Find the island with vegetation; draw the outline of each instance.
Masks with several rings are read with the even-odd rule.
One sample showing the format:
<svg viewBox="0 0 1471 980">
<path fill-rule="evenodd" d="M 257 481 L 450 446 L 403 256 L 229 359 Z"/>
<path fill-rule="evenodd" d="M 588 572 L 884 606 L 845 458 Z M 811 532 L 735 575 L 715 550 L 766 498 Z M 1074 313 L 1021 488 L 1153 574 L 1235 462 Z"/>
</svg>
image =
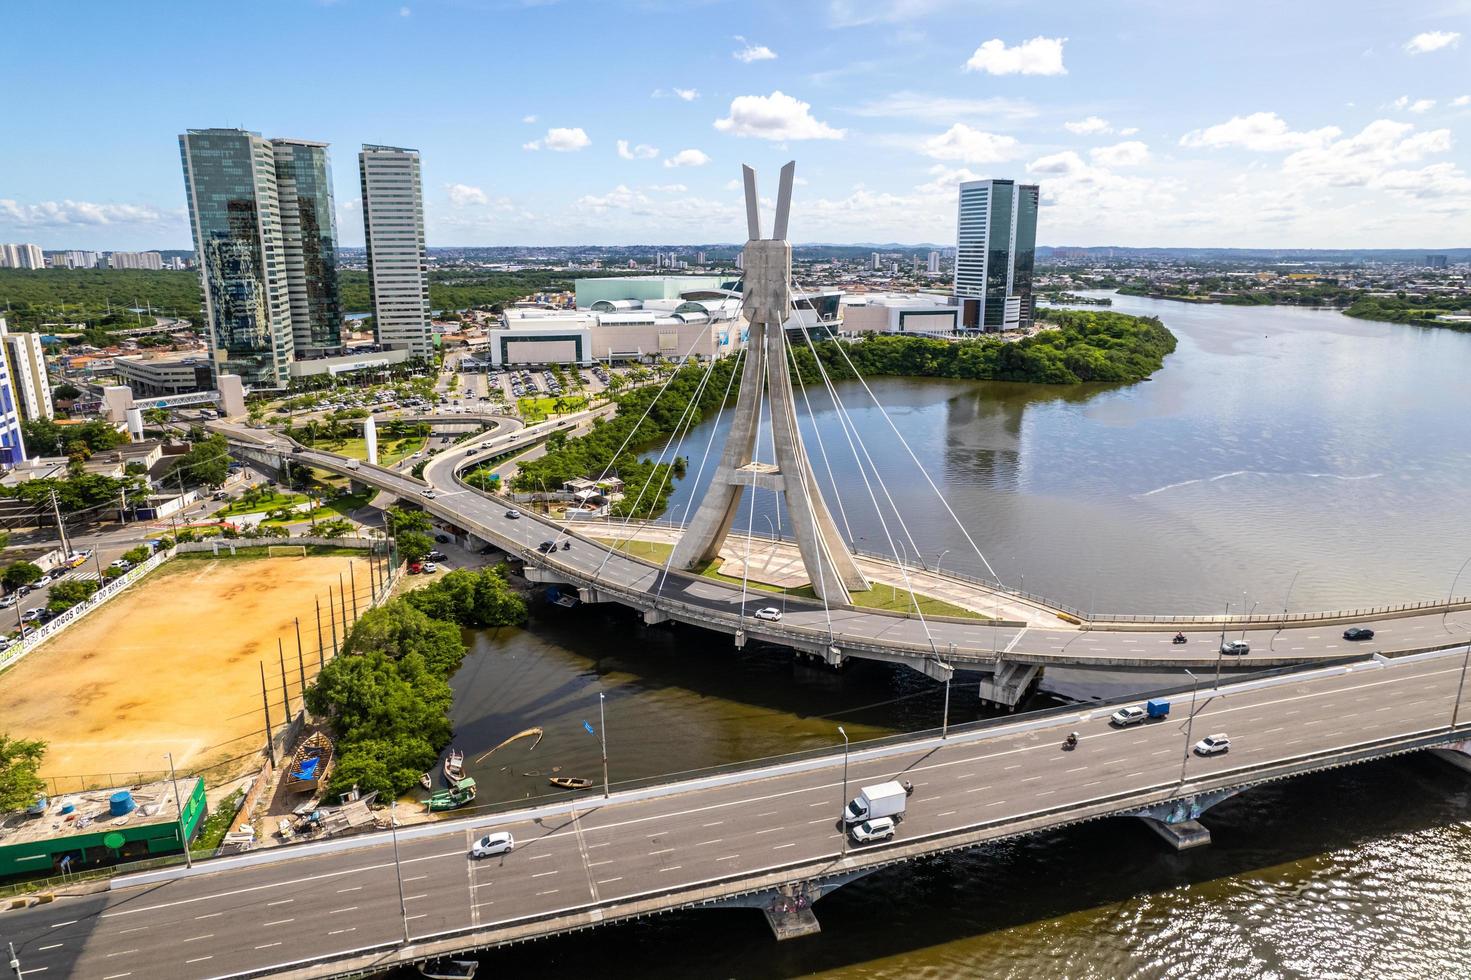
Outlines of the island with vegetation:
<svg viewBox="0 0 1471 980">
<path fill-rule="evenodd" d="M 1471 331 L 1471 296 L 1457 297 L 1415 298 L 1403 295 L 1393 296 L 1372 295 L 1359 298 L 1343 311 L 1347 315 L 1363 319 L 1405 324 Z M 1458 315 L 1469 319 L 1453 320 L 1443 318 Z"/>
</svg>

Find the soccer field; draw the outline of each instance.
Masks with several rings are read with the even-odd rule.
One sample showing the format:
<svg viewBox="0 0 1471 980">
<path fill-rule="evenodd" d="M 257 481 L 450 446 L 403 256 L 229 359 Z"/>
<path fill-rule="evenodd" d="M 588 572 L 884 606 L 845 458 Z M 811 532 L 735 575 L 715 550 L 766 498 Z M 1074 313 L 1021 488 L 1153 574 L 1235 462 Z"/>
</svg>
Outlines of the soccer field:
<svg viewBox="0 0 1471 980">
<path fill-rule="evenodd" d="M 317 670 L 316 598 L 322 599 L 323 635 L 330 654 L 327 591 L 349 581 L 349 566 L 354 566 L 360 611 L 366 609 L 369 586 L 366 560 L 351 556 L 250 559 L 178 558 L 0 674 L 0 728 L 14 738 L 39 738 L 49 743 L 41 775 L 62 778 L 61 791 L 77 783 L 65 777 L 117 774 L 120 782 L 167 767 L 164 753 L 171 752 L 181 772 L 212 766 L 211 783 L 247 768 L 247 756 L 264 745 L 260 663 L 264 661 L 273 725 L 279 731 L 284 719 L 278 638 L 286 654 L 286 688 L 294 711 L 301 706 L 301 685 L 294 617 L 300 618 L 306 680 L 310 683 Z M 348 615 L 353 614 L 349 586 Z"/>
</svg>

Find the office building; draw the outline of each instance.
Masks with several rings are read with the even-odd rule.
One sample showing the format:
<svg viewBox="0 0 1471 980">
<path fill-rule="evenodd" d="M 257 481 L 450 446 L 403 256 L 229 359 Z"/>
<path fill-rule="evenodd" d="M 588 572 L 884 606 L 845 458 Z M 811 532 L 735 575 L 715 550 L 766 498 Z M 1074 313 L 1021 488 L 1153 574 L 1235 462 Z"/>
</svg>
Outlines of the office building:
<svg viewBox="0 0 1471 980">
<path fill-rule="evenodd" d="M 286 386 L 294 342 L 273 145 L 255 133 L 233 129 L 192 129 L 179 137 L 188 206 L 203 294 L 204 311 L 214 373 L 239 375 L 245 385 L 258 388 L 278 388 Z"/>
<path fill-rule="evenodd" d="M 1427 254 L 1425 260 L 1425 264 L 1428 268 L 1437 269 L 1444 269 L 1448 268 L 1448 255 L 1444 254 Z"/>
<path fill-rule="evenodd" d="M 109 252 L 106 257 L 106 268 L 117 270 L 161 270 L 163 266 L 163 261 L 159 252 Z"/>
<path fill-rule="evenodd" d="M 1021 185 L 1012 180 L 995 179 L 962 182 L 959 186 L 954 292 L 961 310 L 961 328 L 968 331 L 991 332 L 1030 326 L 1033 313 L 1032 283 L 1039 195 L 1038 185 Z"/>
<path fill-rule="evenodd" d="M 12 333 L 6 330 L 4 320 L 0 318 L 0 334 L 15 402 L 24 420 L 49 419 L 55 415 L 41 335 L 33 332 Z"/>
<path fill-rule="evenodd" d="M 435 338 L 431 329 L 419 151 L 411 149 L 364 144 L 359 157 L 366 250 L 377 343 L 389 349 L 407 349 L 414 358 L 430 358 Z"/>
<path fill-rule="evenodd" d="M 211 362 L 207 359 L 188 352 L 120 357 L 115 357 L 112 365 L 120 383 L 129 386 L 135 396 L 148 397 L 166 396 L 212 390 L 214 383 Z"/>
<path fill-rule="evenodd" d="M 285 259 L 288 292 L 296 357 L 315 356 L 340 350 L 342 313 L 339 295 L 336 253 L 337 242 L 330 163 L 326 143 L 289 139 L 272 139 Z"/>
<path fill-rule="evenodd" d="M 875 252 L 871 254 L 871 271 L 879 271 L 881 268 L 881 259 L 879 253 Z"/>
<path fill-rule="evenodd" d="M 928 255 L 926 271 L 931 274 L 938 274 L 940 271 L 940 255 L 939 251 L 931 250 Z"/>
<path fill-rule="evenodd" d="M 22 243 L 20 244 L 0 244 L 0 268 L 27 269 L 44 269 L 46 265 L 44 253 L 40 247 L 34 244 Z"/>
<path fill-rule="evenodd" d="M 27 457 L 24 443 L 19 406 L 20 399 L 13 383 L 8 363 L 8 358 L 0 357 L 0 466 L 13 466 L 25 461 Z M 0 334 L 5 333 L 5 319 L 0 317 Z"/>
</svg>

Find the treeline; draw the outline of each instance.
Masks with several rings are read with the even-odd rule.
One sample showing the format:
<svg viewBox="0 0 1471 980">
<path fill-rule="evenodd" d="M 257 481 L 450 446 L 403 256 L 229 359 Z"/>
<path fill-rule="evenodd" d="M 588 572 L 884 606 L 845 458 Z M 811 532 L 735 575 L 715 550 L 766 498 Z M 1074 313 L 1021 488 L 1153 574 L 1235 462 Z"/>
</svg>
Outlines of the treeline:
<svg viewBox="0 0 1471 980">
<path fill-rule="evenodd" d="M 150 308 L 156 312 L 186 318 L 199 316 L 201 298 L 198 274 L 191 271 L 64 269 L 32 270 L 0 269 L 0 307 L 10 306 L 5 314 L 9 327 L 16 330 L 38 330 L 41 324 L 63 320 L 119 329 L 151 325 L 145 315 L 140 324 L 138 315 L 125 312 L 129 307 Z"/>
<path fill-rule="evenodd" d="M 350 630 L 340 653 L 321 672 L 305 697 L 310 712 L 328 719 L 336 741 L 337 761 L 329 781 L 329 797 L 357 788 L 394 798 L 417 785 L 420 774 L 433 768 L 452 735 L 449 712 L 454 697 L 449 681 L 467 652 L 459 628 L 522 624 L 526 618 L 525 600 L 512 591 L 498 568 L 477 572 L 455 570 L 428 586 L 408 593 L 364 614 Z"/>
<path fill-rule="evenodd" d="M 672 489 L 673 477 L 682 475 L 684 461 L 667 459 L 662 465 L 641 456 L 640 449 L 673 437 L 687 408 L 695 401 L 691 416 L 683 423 L 691 427 L 718 409 L 737 359 L 726 357 L 712 366 L 710 379 L 695 400 L 706 366 L 691 364 L 676 371 L 661 395 L 657 382 L 617 396 L 618 412 L 610 419 L 596 419 L 589 434 L 571 439 L 559 432 L 548 439 L 546 455 L 523 463 L 512 483 L 513 489 L 524 492 L 559 489 L 568 479 L 599 476 L 606 472 L 625 481 L 625 497 L 614 509 L 617 516 L 650 517 L 662 511 Z M 736 385 L 729 396 L 734 400 Z"/>
<path fill-rule="evenodd" d="M 1365 319 L 1471 331 L 1471 325 L 1447 322 L 1435 319 L 1439 315 L 1471 312 L 1471 298 L 1438 297 L 1432 300 L 1403 297 L 1377 297 L 1365 296 L 1358 299 L 1344 311 L 1347 315 Z"/>
</svg>

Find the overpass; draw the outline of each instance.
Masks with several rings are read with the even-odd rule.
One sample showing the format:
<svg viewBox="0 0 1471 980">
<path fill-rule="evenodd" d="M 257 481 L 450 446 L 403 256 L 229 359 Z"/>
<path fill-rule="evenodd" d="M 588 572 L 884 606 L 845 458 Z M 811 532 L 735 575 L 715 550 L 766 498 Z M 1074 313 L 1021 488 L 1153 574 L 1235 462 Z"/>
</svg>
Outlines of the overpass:
<svg viewBox="0 0 1471 980">
<path fill-rule="evenodd" d="M 1068 665 L 1119 670 L 1201 669 L 1254 670 L 1353 657 L 1362 649 L 1340 637 L 1346 612 L 1228 622 L 1225 628 L 1251 642 L 1252 653 L 1239 659 L 1218 656 L 1219 619 L 1156 617 L 1150 622 L 1073 625 L 1046 613 L 1027 621 L 1008 619 L 988 621 L 933 616 L 922 619 L 883 610 L 833 606 L 788 596 L 780 622 L 757 621 L 751 613 L 772 601 L 767 593 L 747 593 L 740 584 L 668 569 L 607 546 L 585 534 L 526 512 L 514 520 L 506 515 L 511 504 L 464 484 L 458 474 L 484 457 L 545 438 L 550 432 L 586 421 L 576 416 L 507 433 L 492 432 L 437 454 L 424 468 L 424 480 L 295 445 L 270 432 L 228 430 L 233 451 L 260 465 L 280 467 L 283 459 L 331 471 L 413 502 L 445 521 L 522 560 L 531 580 L 571 584 L 587 602 L 616 602 L 639 610 L 647 623 L 676 621 L 730 634 L 737 645 L 757 641 L 787 646 L 838 665 L 851 656 L 907 665 L 937 680 L 948 680 L 956 668 L 979 673 L 982 699 L 1015 706 L 1043 667 Z M 1458 600 L 1452 603 L 1356 612 L 1353 621 L 1375 628 L 1372 651 L 1408 653 L 1450 648 L 1461 644 L 1471 626 L 1471 602 Z M 547 555 L 536 550 L 543 540 L 571 541 L 573 547 Z M 1176 628 L 1186 630 L 1191 642 L 1175 645 L 1170 639 Z"/>
<path fill-rule="evenodd" d="M 1138 818 L 1179 848 L 1210 839 L 1198 818 L 1215 803 L 1266 782 L 1428 748 L 1467 768 L 1468 728 L 1462 704 L 1469 648 L 1397 658 L 1373 657 L 1172 694 L 1169 718 L 1121 729 L 1107 723 L 1112 703 L 956 727 L 944 738 L 934 731 L 779 759 L 680 781 L 636 784 L 523 809 L 486 810 L 464 818 L 339 841 L 287 847 L 115 879 L 111 891 L 0 913 L 0 935 L 14 944 L 25 976 L 49 975 L 93 978 L 316 977 L 351 976 L 680 909 L 743 907 L 761 909 L 779 938 L 818 930 L 812 903 L 850 880 L 921 858 L 1106 818 Z M 836 826 L 841 805 L 859 786 L 893 778 L 910 780 L 916 788 L 895 840 L 865 847 L 848 844 Z M 476 862 L 466 858 L 471 842 L 492 829 L 512 832 L 517 843 L 512 854 Z M 1230 734 L 1233 747 L 1223 756 L 1190 755 L 1189 743 L 1214 731 Z M 1081 735 L 1076 751 L 1060 748 L 1067 731 Z"/>
</svg>

